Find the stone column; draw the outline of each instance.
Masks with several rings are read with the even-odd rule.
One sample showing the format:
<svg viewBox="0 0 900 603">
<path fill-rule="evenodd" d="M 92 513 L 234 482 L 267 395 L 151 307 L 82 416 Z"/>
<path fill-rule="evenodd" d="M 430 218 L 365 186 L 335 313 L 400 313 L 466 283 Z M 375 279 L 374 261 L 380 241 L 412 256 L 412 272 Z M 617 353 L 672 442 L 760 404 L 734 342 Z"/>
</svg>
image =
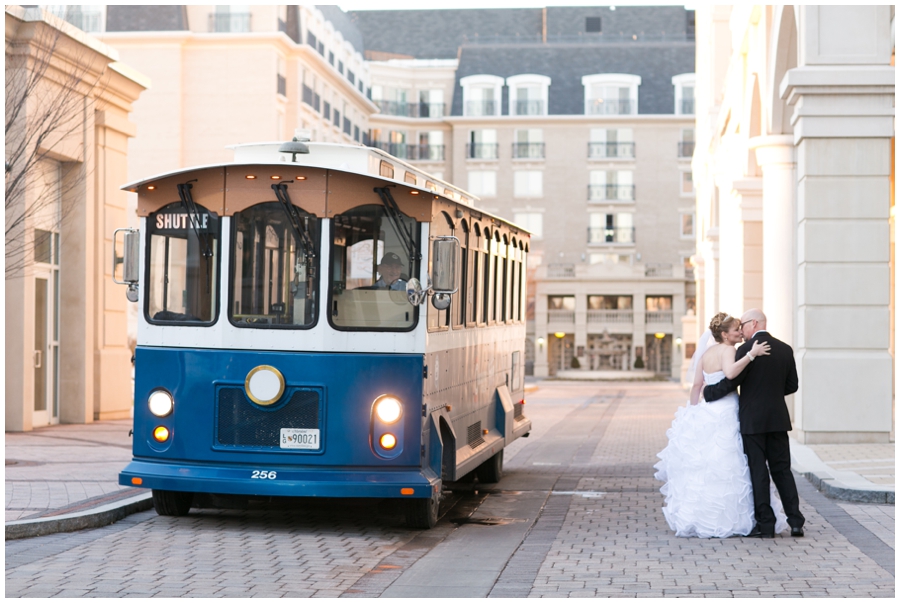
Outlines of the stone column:
<svg viewBox="0 0 900 603">
<path fill-rule="evenodd" d="M 794 200 L 796 186 L 795 179 L 794 141 L 792 135 L 780 136 L 763 136 L 751 139 L 748 147 L 755 149 L 758 163 L 763 171 L 762 188 L 762 290 L 763 310 L 768 320 L 768 330 L 775 336 L 792 346 L 794 339 L 794 294 L 796 263 L 795 243 L 796 239 L 796 224 Z"/>
<path fill-rule="evenodd" d="M 891 428 L 893 362 L 889 352 L 890 309 L 889 236 L 891 140 L 894 136 L 894 67 L 890 65 L 892 48 L 889 6 L 804 6 L 800 8 L 800 66 L 787 72 L 778 90 L 792 112 L 793 140 L 797 153 L 796 249 L 797 309 L 794 346 L 801 386 L 795 398 L 795 431 L 804 443 L 888 442 Z M 852 36 L 834 35 L 846 31 L 866 32 Z"/>
</svg>

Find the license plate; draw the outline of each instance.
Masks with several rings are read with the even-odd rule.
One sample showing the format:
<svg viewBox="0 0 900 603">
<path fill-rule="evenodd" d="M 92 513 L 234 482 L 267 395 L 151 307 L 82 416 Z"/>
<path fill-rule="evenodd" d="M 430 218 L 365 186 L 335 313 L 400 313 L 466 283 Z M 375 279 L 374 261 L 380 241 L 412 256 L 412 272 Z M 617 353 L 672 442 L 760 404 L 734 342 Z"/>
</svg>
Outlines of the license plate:
<svg viewBox="0 0 900 603">
<path fill-rule="evenodd" d="M 310 429 L 282 428 L 280 431 L 280 448 L 285 449 L 320 449 L 320 444 L 319 438 L 320 434 L 320 429 Z"/>
</svg>

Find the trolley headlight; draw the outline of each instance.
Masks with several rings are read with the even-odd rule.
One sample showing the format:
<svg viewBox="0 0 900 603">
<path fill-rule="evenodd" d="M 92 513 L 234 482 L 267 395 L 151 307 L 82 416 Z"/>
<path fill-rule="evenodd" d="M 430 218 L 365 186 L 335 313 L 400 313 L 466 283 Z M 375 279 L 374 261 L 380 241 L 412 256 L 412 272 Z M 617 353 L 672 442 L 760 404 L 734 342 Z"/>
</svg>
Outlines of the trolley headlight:
<svg viewBox="0 0 900 603">
<path fill-rule="evenodd" d="M 375 406 L 375 413 L 381 421 L 387 424 L 392 424 L 398 421 L 402 413 L 402 407 L 400 402 L 396 398 L 389 396 L 383 396 L 376 401 Z"/>
<path fill-rule="evenodd" d="M 150 394 L 148 402 L 149 409 L 152 414 L 158 417 L 164 417 L 169 415 L 173 411 L 174 403 L 172 396 L 167 392 L 163 390 L 157 390 Z"/>
<path fill-rule="evenodd" d="M 384 433 L 379 440 L 380 446 L 386 450 L 390 450 L 394 448 L 397 444 L 397 440 L 395 436 L 389 433 Z"/>
</svg>

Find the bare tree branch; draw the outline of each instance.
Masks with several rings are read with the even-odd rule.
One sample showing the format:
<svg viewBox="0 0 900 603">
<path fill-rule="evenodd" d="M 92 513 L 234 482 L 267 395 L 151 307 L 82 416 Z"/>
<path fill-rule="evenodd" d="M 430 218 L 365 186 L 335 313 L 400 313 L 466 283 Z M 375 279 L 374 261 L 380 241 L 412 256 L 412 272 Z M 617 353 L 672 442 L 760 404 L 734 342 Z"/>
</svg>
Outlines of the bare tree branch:
<svg viewBox="0 0 900 603">
<path fill-rule="evenodd" d="M 6 39 L 5 206 L 6 217 L 5 234 L 6 279 L 20 277 L 34 260 L 35 239 L 27 230 L 34 228 L 58 232 L 78 201 L 77 190 L 85 185 L 90 150 L 85 138 L 107 73 L 106 63 L 98 64 L 99 54 L 80 46 L 58 28 L 38 21 L 33 37 Z M 48 170 L 48 166 L 59 165 L 60 160 L 71 162 L 62 164 L 62 170 Z M 74 168 L 76 177 L 64 177 L 59 171 L 71 173 Z M 72 147 L 76 148 L 77 161 L 72 162 Z"/>
</svg>

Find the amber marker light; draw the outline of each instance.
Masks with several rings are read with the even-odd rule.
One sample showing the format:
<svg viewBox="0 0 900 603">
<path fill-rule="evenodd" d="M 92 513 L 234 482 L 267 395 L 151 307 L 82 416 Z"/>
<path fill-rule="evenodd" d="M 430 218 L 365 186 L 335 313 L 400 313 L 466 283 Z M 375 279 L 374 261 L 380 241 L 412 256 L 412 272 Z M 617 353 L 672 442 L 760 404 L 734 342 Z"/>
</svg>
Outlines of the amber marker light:
<svg viewBox="0 0 900 603">
<path fill-rule="evenodd" d="M 282 177 L 277 175 L 274 175 L 270 176 L 270 179 L 275 180 L 280 180 L 281 178 Z"/>
<path fill-rule="evenodd" d="M 163 426 L 159 426 L 154 429 L 153 434 L 154 439 L 158 442 L 164 442 L 168 440 L 169 436 L 169 430 Z"/>
<path fill-rule="evenodd" d="M 308 178 L 305 176 L 297 176 L 296 179 L 299 180 L 305 180 Z"/>
<path fill-rule="evenodd" d="M 254 175 L 250 174 L 251 175 L 246 175 L 245 178 L 249 180 L 252 180 L 258 178 Z"/>
<path fill-rule="evenodd" d="M 386 433 L 380 437 L 379 443 L 383 449 L 387 450 L 391 450 L 396 446 L 397 442 L 396 437 L 390 433 Z"/>
<path fill-rule="evenodd" d="M 156 186 L 154 185 L 149 185 L 148 187 L 147 185 L 147 190 L 155 190 Z"/>
<path fill-rule="evenodd" d="M 134 477 L 132 478 L 131 479 L 131 483 L 134 485 L 142 485 L 142 478 L 138 477 Z"/>
<path fill-rule="evenodd" d="M 402 496 L 403 495 L 413 495 L 414 493 L 414 489 L 412 488 L 401 488 L 400 492 Z"/>
<path fill-rule="evenodd" d="M 412 195 L 418 195 L 420 194 L 419 191 L 411 190 L 410 193 Z"/>
</svg>

